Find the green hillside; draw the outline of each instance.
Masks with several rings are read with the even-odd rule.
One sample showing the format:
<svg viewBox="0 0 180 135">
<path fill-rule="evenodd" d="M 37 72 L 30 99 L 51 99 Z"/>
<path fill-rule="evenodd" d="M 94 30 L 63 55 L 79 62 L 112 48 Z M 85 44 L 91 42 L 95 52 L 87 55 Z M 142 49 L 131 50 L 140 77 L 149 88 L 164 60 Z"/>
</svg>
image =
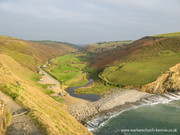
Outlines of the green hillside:
<svg viewBox="0 0 180 135">
<path fill-rule="evenodd" d="M 83 49 L 74 53 L 70 53 L 66 55 L 58 57 L 55 58 L 50 60 L 50 65 L 43 69 L 45 70 L 54 76 L 60 81 L 62 85 L 70 87 L 76 86 L 80 86 L 88 83 L 88 78 L 93 76 L 95 80 L 97 77 L 97 72 L 95 68 L 91 67 L 90 66 L 91 60 L 96 59 L 96 57 L 102 54 L 108 53 L 113 51 L 117 49 L 118 48 L 122 48 L 131 43 L 133 42 L 131 41 L 113 41 L 109 42 L 101 42 L 94 44 L 89 45 L 87 46 Z"/>
<path fill-rule="evenodd" d="M 61 44 L 61 46 L 47 46 L 40 44 L 35 43 L 19 39 L 4 36 L 0 36 L 0 52 L 4 53 L 10 56 L 23 65 L 33 70 L 37 70 L 37 67 L 41 65 L 46 62 L 49 58 L 51 58 L 62 55 L 75 50 L 75 49 L 65 44 Z"/>
<path fill-rule="evenodd" d="M 138 87 L 156 80 L 159 75 L 160 77 L 160 75 L 171 67 L 180 62 L 180 36 L 175 37 L 173 36 L 171 37 L 169 36 L 165 38 L 157 37 L 146 37 L 136 41 L 123 50 L 114 53 L 114 56 L 118 54 L 118 56 L 122 56 L 118 58 L 110 56 L 112 57 L 109 58 L 116 58 L 116 60 L 114 60 L 112 64 L 107 67 L 100 73 L 99 77 L 105 81 L 110 83 L 111 84 L 119 86 L 138 86 Z M 176 34 L 172 34 L 170 35 L 174 35 Z M 122 55 L 123 53 L 126 55 Z M 104 59 L 106 60 L 106 56 Z M 107 59 L 109 59 L 108 56 Z"/>
</svg>

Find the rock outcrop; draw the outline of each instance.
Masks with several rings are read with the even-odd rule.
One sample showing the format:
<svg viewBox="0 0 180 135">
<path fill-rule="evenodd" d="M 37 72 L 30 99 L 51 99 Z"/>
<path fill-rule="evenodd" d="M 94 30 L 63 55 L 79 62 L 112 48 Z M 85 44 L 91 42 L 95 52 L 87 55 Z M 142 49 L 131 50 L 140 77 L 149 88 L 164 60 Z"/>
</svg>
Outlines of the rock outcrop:
<svg viewBox="0 0 180 135">
<path fill-rule="evenodd" d="M 143 91 L 151 93 L 159 93 L 168 92 L 172 92 L 180 90 L 180 63 L 170 68 L 170 70 L 163 74 L 159 77 L 158 78 L 157 80 L 153 82 L 143 86 L 141 89 L 141 91 Z"/>
<path fill-rule="evenodd" d="M 6 130 L 8 125 L 10 121 L 11 114 L 9 109 L 4 103 L 1 99 L 0 101 L 0 135 L 5 135 Z"/>
</svg>

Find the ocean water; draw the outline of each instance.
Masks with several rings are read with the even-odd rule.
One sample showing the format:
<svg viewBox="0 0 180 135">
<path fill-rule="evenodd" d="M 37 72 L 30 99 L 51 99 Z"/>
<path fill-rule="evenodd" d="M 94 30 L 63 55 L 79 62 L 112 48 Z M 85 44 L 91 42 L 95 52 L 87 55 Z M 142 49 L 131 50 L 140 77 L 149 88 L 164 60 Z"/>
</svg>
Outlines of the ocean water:
<svg viewBox="0 0 180 135">
<path fill-rule="evenodd" d="M 112 115 L 104 117 L 98 118 L 89 122 L 89 124 L 92 126 L 87 128 L 91 131 L 96 135 L 180 135 L 180 93 L 175 93 L 177 94 L 171 93 L 173 94 L 169 94 L 157 95 L 148 99 L 142 100 L 142 104 L 134 105 L 130 108 Z"/>
</svg>

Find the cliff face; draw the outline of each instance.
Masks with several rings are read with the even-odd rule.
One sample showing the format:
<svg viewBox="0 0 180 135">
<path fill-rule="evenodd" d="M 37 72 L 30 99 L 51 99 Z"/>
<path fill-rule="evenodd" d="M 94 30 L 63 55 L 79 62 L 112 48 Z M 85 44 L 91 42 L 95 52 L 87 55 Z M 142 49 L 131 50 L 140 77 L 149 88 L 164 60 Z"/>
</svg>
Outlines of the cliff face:
<svg viewBox="0 0 180 135">
<path fill-rule="evenodd" d="M 7 127 L 9 123 L 11 114 L 10 113 L 9 109 L 8 108 L 1 99 L 0 102 L 0 135 L 4 135 Z"/>
<path fill-rule="evenodd" d="M 170 69 L 170 70 L 163 74 L 159 77 L 158 78 L 157 80 L 153 82 L 143 86 L 141 89 L 141 91 L 143 91 L 151 93 L 157 93 L 168 92 L 172 92 L 180 90 L 180 63 L 178 64 L 177 64 L 171 68 Z"/>
</svg>

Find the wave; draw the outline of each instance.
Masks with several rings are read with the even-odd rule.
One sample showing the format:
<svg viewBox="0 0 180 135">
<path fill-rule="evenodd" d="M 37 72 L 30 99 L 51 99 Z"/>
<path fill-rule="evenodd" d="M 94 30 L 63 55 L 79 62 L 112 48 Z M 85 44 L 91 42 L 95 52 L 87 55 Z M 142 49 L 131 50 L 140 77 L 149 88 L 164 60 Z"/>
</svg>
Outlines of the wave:
<svg viewBox="0 0 180 135">
<path fill-rule="evenodd" d="M 101 117 L 103 116 L 98 116 L 94 119 L 90 121 L 88 121 L 86 125 L 85 125 L 89 131 L 93 131 L 100 127 L 104 126 L 104 125 L 108 124 L 109 120 L 117 116 L 126 111 L 128 111 L 132 109 L 134 109 L 147 105 L 165 104 L 167 104 L 172 101 L 179 100 L 180 100 L 180 92 L 177 92 L 173 93 L 168 93 L 156 94 L 142 99 L 134 103 L 130 103 L 123 105 L 127 107 L 122 107 L 126 109 L 124 109 L 116 112 L 115 112 L 107 114 L 108 115 Z M 122 106 L 120 106 L 121 109 Z"/>
</svg>

